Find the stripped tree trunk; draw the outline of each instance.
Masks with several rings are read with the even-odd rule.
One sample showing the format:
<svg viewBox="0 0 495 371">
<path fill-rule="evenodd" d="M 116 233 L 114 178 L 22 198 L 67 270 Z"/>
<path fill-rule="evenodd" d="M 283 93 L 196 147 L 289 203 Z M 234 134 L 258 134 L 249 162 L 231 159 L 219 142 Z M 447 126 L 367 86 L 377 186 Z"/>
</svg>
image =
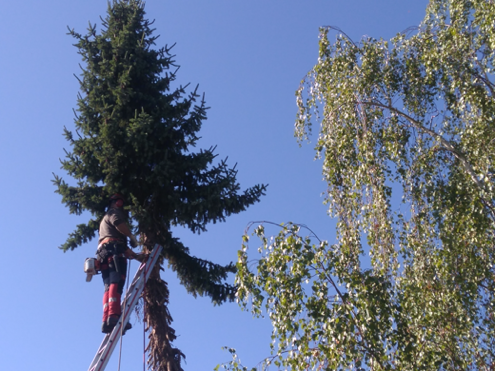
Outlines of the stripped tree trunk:
<svg viewBox="0 0 495 371">
<path fill-rule="evenodd" d="M 160 274 L 164 260 L 160 255 L 158 262 L 154 267 L 146 284 L 145 290 L 143 294 L 144 303 L 143 314 L 145 324 L 145 330 L 148 334 L 149 343 L 145 350 L 148 354 L 148 366 L 154 371 L 183 371 L 181 364 L 181 359 L 186 357 L 179 349 L 173 347 L 172 343 L 176 339 L 175 330 L 170 326 L 173 320 L 168 309 L 169 299 L 169 291 L 167 282 L 161 279 Z M 151 244 L 146 243 L 143 249 L 143 253 L 149 253 Z M 147 237 L 146 241 L 151 241 Z"/>
</svg>

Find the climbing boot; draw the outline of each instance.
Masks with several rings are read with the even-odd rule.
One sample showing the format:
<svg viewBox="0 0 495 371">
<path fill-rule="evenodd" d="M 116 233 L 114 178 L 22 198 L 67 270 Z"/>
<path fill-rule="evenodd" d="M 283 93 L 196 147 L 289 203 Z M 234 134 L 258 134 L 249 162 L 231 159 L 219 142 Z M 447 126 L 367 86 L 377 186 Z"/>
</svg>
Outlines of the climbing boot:
<svg viewBox="0 0 495 371">
<path fill-rule="evenodd" d="M 131 323 L 128 322 L 125 327 L 123 331 L 122 335 L 125 335 L 127 331 L 131 329 L 132 327 Z"/>
<path fill-rule="evenodd" d="M 111 332 L 115 326 L 117 324 L 120 317 L 116 316 L 109 316 L 108 320 L 107 321 L 107 327 L 111 330 L 108 332 Z M 128 322 L 123 330 L 123 334 L 125 334 L 127 330 L 128 330 L 132 328 L 132 325 Z M 102 330 L 103 332 L 103 327 Z"/>
<path fill-rule="evenodd" d="M 101 329 L 102 333 L 108 334 L 109 333 L 112 331 L 113 327 L 111 327 L 106 323 L 108 322 L 104 322 L 102 323 L 102 327 Z"/>
<path fill-rule="evenodd" d="M 107 320 L 107 326 L 113 329 L 114 326 L 118 323 L 119 317 L 120 316 L 109 316 Z"/>
</svg>

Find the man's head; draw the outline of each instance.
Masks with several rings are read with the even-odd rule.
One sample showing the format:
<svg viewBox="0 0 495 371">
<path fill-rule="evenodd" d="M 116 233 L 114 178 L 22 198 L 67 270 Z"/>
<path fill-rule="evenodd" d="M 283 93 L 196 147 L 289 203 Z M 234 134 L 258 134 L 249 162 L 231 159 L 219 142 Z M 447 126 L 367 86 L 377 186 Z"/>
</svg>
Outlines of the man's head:
<svg viewBox="0 0 495 371">
<path fill-rule="evenodd" d="M 124 203 L 124 199 L 123 195 L 119 194 L 120 193 L 116 193 L 112 195 L 109 200 L 110 202 L 110 207 L 115 207 L 119 208 L 123 207 Z"/>
</svg>

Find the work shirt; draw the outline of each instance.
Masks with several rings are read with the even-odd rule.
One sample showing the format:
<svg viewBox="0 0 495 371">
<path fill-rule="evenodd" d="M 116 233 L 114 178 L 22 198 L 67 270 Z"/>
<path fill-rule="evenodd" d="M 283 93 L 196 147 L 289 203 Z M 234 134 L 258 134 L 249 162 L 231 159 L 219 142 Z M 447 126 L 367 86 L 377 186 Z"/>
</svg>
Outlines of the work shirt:
<svg viewBox="0 0 495 371">
<path fill-rule="evenodd" d="M 98 244 L 106 238 L 116 238 L 120 240 L 125 243 L 126 241 L 126 236 L 118 231 L 116 227 L 120 224 L 126 222 L 126 218 L 124 213 L 121 208 L 110 208 L 102 220 L 100 224 L 99 231 L 99 237 Z"/>
</svg>

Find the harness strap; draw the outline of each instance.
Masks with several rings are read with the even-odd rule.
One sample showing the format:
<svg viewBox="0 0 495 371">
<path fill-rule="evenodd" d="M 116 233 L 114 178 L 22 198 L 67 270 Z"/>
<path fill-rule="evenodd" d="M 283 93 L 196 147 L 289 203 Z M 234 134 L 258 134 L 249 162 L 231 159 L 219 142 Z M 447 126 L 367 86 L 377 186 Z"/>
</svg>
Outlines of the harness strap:
<svg viewBox="0 0 495 371">
<path fill-rule="evenodd" d="M 104 245 L 110 242 L 116 242 L 123 243 L 125 242 L 120 239 L 116 238 L 111 238 L 109 237 L 104 239 L 99 243 L 98 248 L 99 249 Z"/>
<path fill-rule="evenodd" d="M 113 262 L 117 263 L 115 259 L 124 257 L 124 251 L 126 247 L 125 243 L 124 243 L 117 239 L 113 239 L 116 241 L 108 241 L 108 239 L 104 239 L 99 245 L 96 254 L 97 260 L 102 264 L 110 264 Z M 104 269 L 103 267 L 100 269 Z"/>
</svg>

